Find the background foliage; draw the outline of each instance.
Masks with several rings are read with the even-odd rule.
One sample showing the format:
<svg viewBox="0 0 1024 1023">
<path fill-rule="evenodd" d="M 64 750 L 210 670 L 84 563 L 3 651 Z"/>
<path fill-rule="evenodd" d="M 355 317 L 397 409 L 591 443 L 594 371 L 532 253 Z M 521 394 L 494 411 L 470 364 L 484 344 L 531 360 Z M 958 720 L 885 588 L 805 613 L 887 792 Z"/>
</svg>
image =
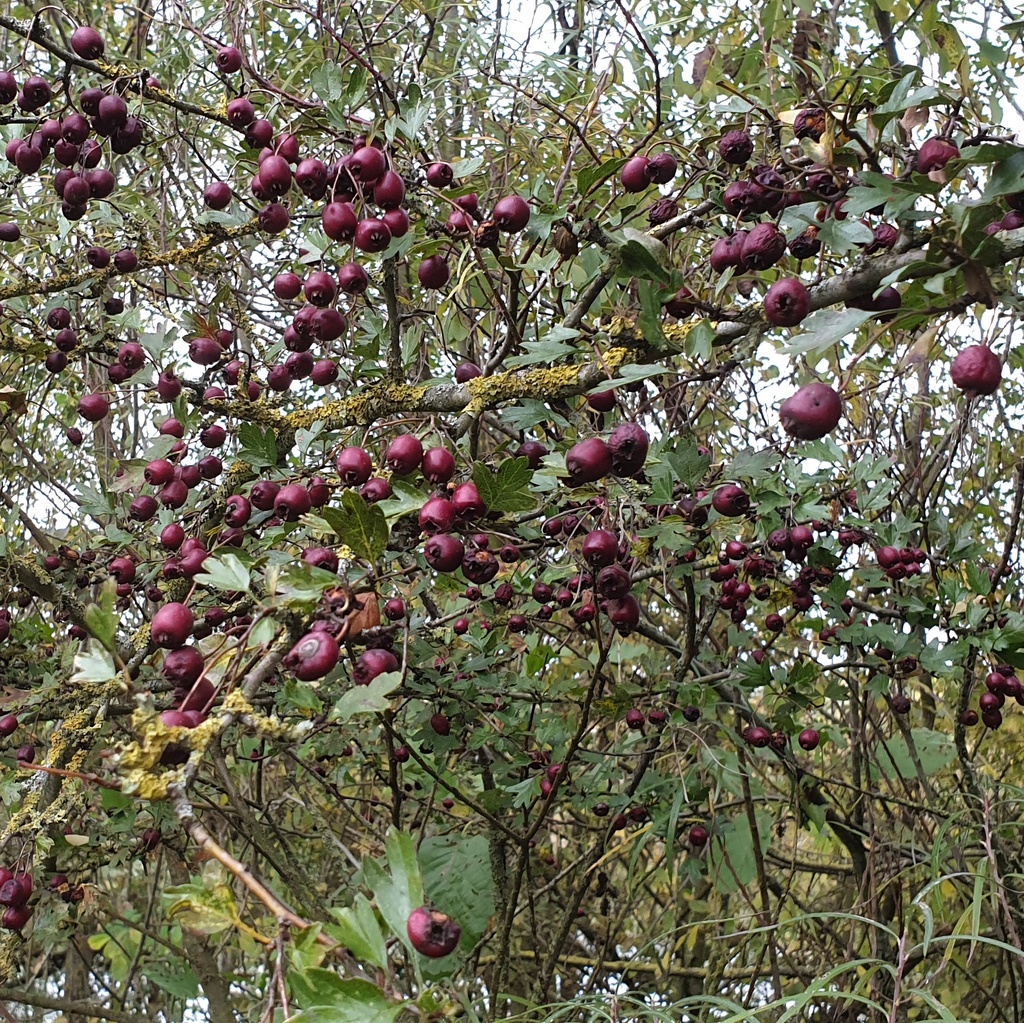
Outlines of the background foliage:
<svg viewBox="0 0 1024 1023">
<path fill-rule="evenodd" d="M 367 1021 L 420 1018 L 568 1020 L 1021 1020 L 1024 1007 L 1019 683 L 989 725 L 969 722 L 994 668 L 1024 667 L 1021 605 L 1020 228 L 986 232 L 1024 192 L 1024 150 L 1017 144 L 1024 23 L 1006 4 L 921 3 L 553 3 L 540 10 L 474 2 L 179 4 L 14 6 L 0 16 L 8 69 L 48 79 L 54 98 L 38 110 L 0 107 L 3 140 L 36 138 L 48 118 L 68 118 L 90 86 L 124 95 L 143 143 L 120 154 L 101 138 L 116 189 L 69 221 L 53 186 L 57 165 L 0 168 L 0 219 L 18 224 L 20 239 L 0 244 L 1 579 L 10 621 L 0 660 L 10 732 L 2 742 L 3 863 L 34 880 L 28 921 L 0 938 L 3 996 L 10 1018 Z M 262 231 L 251 186 L 259 155 L 228 122 L 228 102 L 244 93 L 275 132 L 330 165 L 362 136 L 379 140 L 405 183 L 410 232 L 369 257 L 323 234 L 320 201 L 289 192 L 287 229 Z M 390 476 L 383 453 L 405 431 L 457 454 L 456 481 L 474 480 L 491 513 L 462 531 L 514 549 L 475 595 L 462 575 L 430 570 L 416 514 L 434 489 L 420 474 Z M 793 201 L 765 216 L 792 238 L 814 227 L 822 250 L 745 274 L 710 269 L 710 248 L 740 223 L 723 206 L 726 186 L 766 165 L 778 168 Z M 274 294 L 277 274 L 335 268 L 355 257 L 368 269 L 367 294 L 339 298 L 348 329 L 311 350 L 338 368 L 327 387 L 284 374 L 289 325 L 302 304 Z M 147 624 L 166 601 L 188 602 L 216 699 L 199 728 L 171 728 L 156 714 L 179 703 Z M 643 614 L 624 636 L 593 603 L 580 543 L 598 525 L 615 531 Z M 652 440 L 644 472 L 574 487 L 565 481 L 566 450 L 625 421 L 641 424 Z M 167 417 L 182 424 L 191 464 L 213 451 L 225 471 L 190 488 L 185 506 L 132 518 L 147 464 L 172 452 Z M 294 523 L 257 511 L 240 537 L 223 534 L 226 500 L 264 480 L 308 483 L 319 474 L 331 497 Z M 779 428 L 780 401 L 813 379 L 842 391 L 845 418 L 826 438 L 796 441 Z M 342 661 L 325 677 L 301 681 L 284 657 L 319 617 L 341 634 Z M 952 386 L 949 360 L 970 342 L 988 344 L 1004 363 L 1000 390 L 978 399 Z M 415 952 L 405 922 L 418 905 L 436 906 L 461 926 L 458 950 L 435 960 Z M 767 286 L 794 275 L 811 288 L 812 315 L 794 329 L 770 327 L 761 312 Z M 346 445 L 363 445 L 394 494 L 372 505 L 339 481 L 334 458 Z M 173 578 L 160 530 L 178 521 L 210 551 L 198 575 Z M 619 182 L 627 158 L 664 151 L 679 161 L 671 182 L 630 194 Z M 487 211 L 512 192 L 531 202 L 525 233 L 487 231 Z M 445 228 L 457 196 L 479 194 L 482 224 L 474 242 Z M 723 162 L 716 146 L 727 130 L 747 130 L 756 150 L 744 168 Z M 931 174 L 915 169 L 920 145 L 941 134 L 960 154 Z M 751 511 L 732 518 L 710 508 L 710 493 L 727 482 L 744 487 Z M 76 24 L 94 25 L 107 43 L 102 60 L 81 59 L 69 45 Z M 122 343 L 139 342 L 146 366 L 118 384 L 109 377 Z M 64 367 L 55 359 L 54 309 L 69 309 L 76 341 Z M 399 667 L 358 685 L 364 650 L 391 648 Z M 227 330 L 225 358 L 196 365 L 189 343 Z M 441 254 L 452 272 L 442 290 L 421 288 L 416 268 Z M 135 252 L 137 268 L 90 266 L 89 246 Z M 901 293 L 895 317 L 857 308 L 885 285 Z M 778 551 L 772 532 L 811 524 L 814 543 Z M 820 139 L 793 135 L 800 110 L 827 110 Z M 112 411 L 93 425 L 78 416 L 84 394 L 105 393 Z M 235 194 L 221 213 L 204 206 L 204 189 L 221 179 Z M 454 164 L 451 187 L 430 187 L 423 172 L 438 159 Z M 229 43 L 242 51 L 241 73 L 220 72 L 215 53 Z M 678 319 L 662 307 L 685 284 L 696 306 Z M 324 546 L 342 557 L 336 573 L 299 557 Z M 878 565 L 883 547 L 903 549 L 911 574 Z M 899 229 L 890 251 L 868 249 L 879 223 Z M 154 387 L 166 369 L 185 383 L 170 403 Z M 514 457 L 528 439 L 549 449 L 537 466 Z M 585 397 L 613 387 L 614 403 L 601 413 Z M 204 447 L 202 430 L 221 424 L 224 446 Z M 406 602 L 398 621 L 379 614 L 394 597 Z M 753 594 L 736 602 L 734 570 Z M 467 361 L 484 377 L 454 380 Z"/>
</svg>

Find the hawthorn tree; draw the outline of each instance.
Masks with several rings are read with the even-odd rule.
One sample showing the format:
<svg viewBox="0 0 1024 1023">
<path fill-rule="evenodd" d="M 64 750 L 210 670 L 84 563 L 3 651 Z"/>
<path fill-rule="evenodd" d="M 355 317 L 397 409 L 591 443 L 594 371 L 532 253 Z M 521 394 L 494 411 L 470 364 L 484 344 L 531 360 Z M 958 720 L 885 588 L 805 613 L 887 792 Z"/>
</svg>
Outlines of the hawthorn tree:
<svg viewBox="0 0 1024 1023">
<path fill-rule="evenodd" d="M 1018 139 L 1024 25 L 1005 4 L 697 5 L 599 0 L 548 7 L 373 0 L 357 5 L 14 5 L 1 14 L 0 113 L 6 160 L 0 173 L 2 491 L 0 995 L 7 1019 L 379 1022 L 407 1019 L 1020 1021 L 1024 1016 L 1020 739 L 1022 446 L 1018 268 L 1024 252 L 1024 142 Z"/>
</svg>

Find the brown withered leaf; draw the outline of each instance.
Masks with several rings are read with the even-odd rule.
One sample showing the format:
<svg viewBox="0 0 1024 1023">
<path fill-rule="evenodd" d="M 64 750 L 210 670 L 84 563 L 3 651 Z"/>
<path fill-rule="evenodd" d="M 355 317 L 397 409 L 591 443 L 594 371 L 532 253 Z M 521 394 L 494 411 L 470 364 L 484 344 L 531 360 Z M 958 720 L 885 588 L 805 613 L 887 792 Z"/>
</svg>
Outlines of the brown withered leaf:
<svg viewBox="0 0 1024 1023">
<path fill-rule="evenodd" d="M 379 601 L 376 592 L 365 593 L 353 595 L 353 608 L 345 619 L 338 638 L 354 638 L 365 630 L 377 627 L 380 623 Z"/>
<path fill-rule="evenodd" d="M 693 85 L 699 88 L 703 85 L 709 70 L 712 61 L 716 52 L 716 48 L 713 44 L 709 43 L 695 56 L 691 80 Z"/>
<path fill-rule="evenodd" d="M 8 405 L 13 413 L 21 413 L 25 411 L 27 406 L 25 392 L 11 387 L 4 386 L 0 388 L 0 403 Z"/>
<path fill-rule="evenodd" d="M 928 360 L 931 348 L 938 334 L 939 326 L 931 326 L 921 332 L 905 352 L 900 363 L 900 370 L 920 365 Z"/>
<path fill-rule="evenodd" d="M 563 258 L 569 259 L 579 253 L 579 243 L 571 228 L 567 223 L 563 222 L 556 227 L 552 234 L 552 245 Z"/>
<path fill-rule="evenodd" d="M 998 303 L 998 298 L 988 275 L 987 271 L 983 265 L 968 258 L 963 265 L 963 270 L 967 293 L 974 300 L 982 303 L 988 308 L 994 308 Z"/>
<path fill-rule="evenodd" d="M 900 125 L 909 132 L 915 129 L 922 127 L 928 123 L 929 117 L 929 113 L 928 108 L 922 107 L 909 107 L 899 121 Z"/>
</svg>

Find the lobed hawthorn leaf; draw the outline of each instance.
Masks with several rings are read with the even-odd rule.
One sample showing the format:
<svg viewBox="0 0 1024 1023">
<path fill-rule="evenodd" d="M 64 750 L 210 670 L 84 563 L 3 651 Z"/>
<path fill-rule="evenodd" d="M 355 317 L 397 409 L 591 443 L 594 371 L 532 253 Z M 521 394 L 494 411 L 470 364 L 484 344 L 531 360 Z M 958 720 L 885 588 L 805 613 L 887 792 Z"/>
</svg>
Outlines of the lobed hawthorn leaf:
<svg viewBox="0 0 1024 1023">
<path fill-rule="evenodd" d="M 395 671 L 381 674 L 375 678 L 366 686 L 356 685 L 346 690 L 336 702 L 329 715 L 329 721 L 343 722 L 358 714 L 379 713 L 389 709 L 391 705 L 389 694 L 401 684 L 402 678 L 401 672 Z"/>
<path fill-rule="evenodd" d="M 651 246 L 631 237 L 618 248 L 617 277 L 646 279 L 669 283 L 670 277 L 669 273 L 651 250 Z"/>
<path fill-rule="evenodd" d="M 671 449 L 667 448 L 661 452 L 660 458 L 668 464 L 675 479 L 689 487 L 695 486 L 705 475 L 709 467 L 711 459 L 709 455 L 699 453 L 697 443 L 690 439 Z"/>
<path fill-rule="evenodd" d="M 664 313 L 660 298 L 660 292 L 657 286 L 651 281 L 641 281 L 639 289 L 641 312 L 639 319 L 639 326 L 645 340 L 654 347 L 664 347 L 665 339 L 662 327 L 662 321 Z"/>
<path fill-rule="evenodd" d="M 475 463 L 473 471 L 473 481 L 476 485 L 482 499 L 490 510 L 509 513 L 530 510 L 536 506 L 536 498 L 527 490 L 533 473 L 526 458 L 508 458 L 501 463 L 496 471 L 492 471 L 485 463 Z"/>
<path fill-rule="evenodd" d="M 300 559 L 295 559 L 288 564 L 268 564 L 265 574 L 265 584 L 267 593 L 273 595 L 275 602 L 287 607 L 309 609 L 320 601 L 324 592 L 336 586 L 338 581 L 336 574 L 320 568 L 315 567 Z"/>
<path fill-rule="evenodd" d="M 779 460 L 778 452 L 773 449 L 766 449 L 756 452 L 748 448 L 739 452 L 723 471 L 723 479 L 749 478 L 756 481 L 761 479 L 776 466 Z"/>
<path fill-rule="evenodd" d="M 972 592 L 986 597 L 991 593 L 993 584 L 991 577 L 986 569 L 973 562 L 968 562 L 964 565 L 968 583 Z"/>
<path fill-rule="evenodd" d="M 336 101 L 341 99 L 345 91 L 345 74 L 341 66 L 332 61 L 327 61 L 319 67 L 310 72 L 309 83 L 315 93 L 324 101 Z"/>
<path fill-rule="evenodd" d="M 94 642 L 89 641 L 85 649 L 76 654 L 74 660 L 75 671 L 70 680 L 73 683 L 97 683 L 110 681 L 117 677 L 118 672 L 113 663 L 110 653 Z"/>
<path fill-rule="evenodd" d="M 948 734 L 924 728 L 913 728 L 909 730 L 910 743 L 901 733 L 881 742 L 875 763 L 872 767 L 872 774 L 894 778 L 912 779 L 917 777 L 917 767 L 914 754 L 926 777 L 949 765 L 956 756 L 955 745 Z"/>
<path fill-rule="evenodd" d="M 272 430 L 265 431 L 254 425 L 246 423 L 239 427 L 238 438 L 242 446 L 239 457 L 255 467 L 269 467 L 277 464 L 278 454 L 276 436 Z"/>
<path fill-rule="evenodd" d="M 200 995 L 201 989 L 198 979 L 192 970 L 183 962 L 179 961 L 174 964 L 174 969 L 159 968 L 154 965 L 143 964 L 139 972 L 151 983 L 177 998 L 184 1000 L 196 998 Z"/>
<path fill-rule="evenodd" d="M 289 973 L 289 985 L 293 988 L 296 998 L 307 1007 L 289 1017 L 289 1023 L 391 1023 L 403 1010 L 403 1005 L 389 1001 L 379 986 L 371 981 L 356 977 L 342 978 L 334 971 L 318 967 Z"/>
<path fill-rule="evenodd" d="M 248 594 L 251 584 L 250 571 L 237 555 L 230 553 L 207 557 L 203 563 L 203 571 L 196 576 L 196 582 L 227 592 L 237 591 Z"/>
<path fill-rule="evenodd" d="M 384 511 L 378 505 L 370 505 L 353 490 L 347 490 L 342 494 L 341 508 L 323 507 L 320 514 L 329 524 L 342 543 L 348 546 L 357 558 L 373 562 L 383 555 L 388 543 L 389 529 Z"/>
<path fill-rule="evenodd" d="M 86 625 L 91 635 L 97 639 L 106 650 L 113 651 L 119 617 L 114 609 L 116 598 L 117 581 L 111 578 L 104 582 L 97 602 L 87 605 L 85 609 Z"/>
<path fill-rule="evenodd" d="M 754 849 L 754 838 L 748 817 L 738 813 L 717 829 L 715 842 L 710 845 L 708 853 L 709 874 L 717 890 L 724 893 L 730 893 L 751 882 L 757 877 L 757 859 Z M 766 852 L 772 836 L 774 819 L 770 811 L 760 809 L 754 812 L 757 832 L 762 855 Z"/>
<path fill-rule="evenodd" d="M 369 72 L 359 64 L 353 66 L 349 65 L 348 73 L 349 77 L 344 89 L 343 100 L 349 110 L 361 104 L 366 94 L 369 78 Z"/>
<path fill-rule="evenodd" d="M 208 935 L 217 934 L 234 927 L 239 918 L 234 894 L 230 886 L 223 882 L 210 885 L 193 883 L 169 887 L 162 893 L 168 903 L 166 916 L 191 930 Z"/>
<path fill-rule="evenodd" d="M 481 835 L 470 836 L 453 834 L 426 838 L 421 845 L 419 853 L 423 872 L 424 886 L 431 903 L 456 919 L 462 927 L 464 945 L 471 948 L 486 931 L 488 922 L 495 911 L 494 890 L 487 839 Z"/>
<path fill-rule="evenodd" d="M 883 127 L 895 114 L 899 114 L 912 107 L 931 106 L 948 101 L 948 96 L 940 90 L 930 86 L 913 89 L 921 74 L 920 68 L 913 68 L 895 87 L 890 94 L 888 99 L 871 111 L 870 117 L 879 128 Z"/>
<path fill-rule="evenodd" d="M 576 346 L 546 337 L 534 342 L 526 342 L 522 345 L 523 354 L 510 357 L 505 360 L 505 366 L 510 369 L 539 363 L 552 364 L 563 358 L 574 355 L 577 351 Z"/>
<path fill-rule="evenodd" d="M 387 858 L 387 871 L 376 859 L 366 858 L 363 862 L 363 872 L 364 878 L 374 897 L 378 909 L 392 931 L 410 951 L 414 951 L 407 933 L 407 920 L 413 910 L 424 904 L 423 882 L 413 837 L 390 827 L 385 842 Z"/>
<path fill-rule="evenodd" d="M 459 180 L 463 178 L 470 177 L 478 171 L 484 165 L 484 158 L 479 156 L 469 158 L 452 162 L 452 168 L 454 179 Z"/>
<path fill-rule="evenodd" d="M 358 958 L 382 969 L 387 967 L 387 950 L 379 922 L 369 902 L 362 893 L 357 893 L 351 907 L 333 907 L 331 912 L 337 922 L 330 930 L 335 937 Z"/>
</svg>

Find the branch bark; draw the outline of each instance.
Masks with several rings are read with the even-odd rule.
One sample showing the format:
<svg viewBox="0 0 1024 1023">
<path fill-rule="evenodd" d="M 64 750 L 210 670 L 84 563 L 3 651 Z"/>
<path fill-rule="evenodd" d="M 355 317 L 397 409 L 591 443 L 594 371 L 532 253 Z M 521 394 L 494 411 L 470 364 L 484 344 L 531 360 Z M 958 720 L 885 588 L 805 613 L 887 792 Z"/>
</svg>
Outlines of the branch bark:
<svg viewBox="0 0 1024 1023">
<path fill-rule="evenodd" d="M 114 1023 L 150 1023 L 150 1017 L 118 1010 L 94 1001 L 68 1000 L 32 991 L 25 991 L 3 986 L 0 990 L 0 1003 L 35 1007 L 54 1012 L 59 1012 L 69 1018 L 77 1016 L 82 1018 L 108 1020 Z"/>
</svg>

